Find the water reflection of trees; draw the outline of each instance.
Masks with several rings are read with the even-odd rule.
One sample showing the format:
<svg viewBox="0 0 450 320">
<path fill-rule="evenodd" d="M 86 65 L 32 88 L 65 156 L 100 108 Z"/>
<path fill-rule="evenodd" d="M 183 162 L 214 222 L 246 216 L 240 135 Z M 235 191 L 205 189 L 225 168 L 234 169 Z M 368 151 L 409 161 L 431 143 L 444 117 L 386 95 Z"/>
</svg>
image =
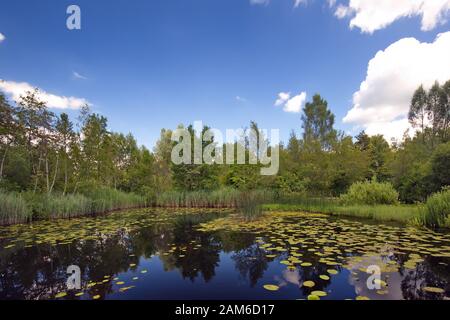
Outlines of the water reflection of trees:
<svg viewBox="0 0 450 320">
<path fill-rule="evenodd" d="M 130 232 L 124 229 L 118 231 L 113 235 L 95 234 L 95 240 L 77 240 L 70 244 L 58 245 L 42 244 L 27 248 L 18 245 L 7 253 L 1 252 L 2 256 L 0 262 L 0 299 L 49 299 L 54 297 L 57 293 L 66 291 L 67 267 L 71 265 L 80 266 L 84 288 L 89 281 L 99 283 L 88 289 L 90 296 L 99 295 L 103 296 L 113 292 L 112 281 L 102 282 L 106 279 L 112 279 L 116 274 L 139 268 L 139 258 L 143 257 L 147 259 L 158 253 L 168 252 L 171 245 L 187 247 L 181 258 L 179 251 L 160 256 L 166 270 L 178 269 L 183 278 L 195 279 L 201 275 L 206 282 L 215 276 L 215 269 L 219 263 L 219 253 L 222 247 L 218 240 L 207 234 L 194 231 L 192 227 L 197 223 L 198 218 L 193 220 L 184 218 L 171 223 L 159 223 Z M 73 294 L 69 293 L 68 297 L 75 298 Z M 135 267 L 129 266 L 136 263 Z"/>
<path fill-rule="evenodd" d="M 439 259 L 432 257 L 426 257 L 424 261 L 418 264 L 414 270 L 403 270 L 402 273 L 405 276 L 401 282 L 401 287 L 403 294 L 403 298 L 408 300 L 443 299 L 444 295 L 428 292 L 421 289 L 424 287 L 436 287 L 445 289 L 447 294 L 450 292 L 450 272 L 448 264 L 441 264 Z"/>
</svg>

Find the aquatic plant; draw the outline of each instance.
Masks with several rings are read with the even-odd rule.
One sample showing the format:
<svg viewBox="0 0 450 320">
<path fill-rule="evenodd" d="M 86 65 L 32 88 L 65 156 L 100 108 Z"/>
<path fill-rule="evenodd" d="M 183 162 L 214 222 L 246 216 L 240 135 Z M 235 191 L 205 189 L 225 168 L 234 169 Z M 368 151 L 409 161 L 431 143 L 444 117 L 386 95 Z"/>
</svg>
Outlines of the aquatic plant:
<svg viewBox="0 0 450 320">
<path fill-rule="evenodd" d="M 16 193 L 6 193 L 0 190 L 0 224 L 10 224 L 23 223 L 31 220 L 31 211 L 29 207 L 21 195 Z"/>
<path fill-rule="evenodd" d="M 263 190 L 248 191 L 248 192 L 241 191 L 231 188 L 224 188 L 212 191 L 193 191 L 189 192 L 177 191 L 169 191 L 156 196 L 156 206 L 161 207 L 173 207 L 177 208 L 181 207 L 186 208 L 236 208 L 242 200 L 241 198 L 243 193 L 252 193 L 253 195 L 257 195 L 266 202 L 270 202 L 274 197 L 272 192 Z"/>
<path fill-rule="evenodd" d="M 413 222 L 421 216 L 422 205 L 377 205 L 373 206 L 363 205 L 341 205 L 335 201 L 330 200 L 326 200 L 321 201 L 317 199 L 310 202 L 306 201 L 300 204 L 265 204 L 263 207 L 264 210 L 273 212 L 275 211 L 324 213 L 329 215 L 354 217 L 372 219 L 378 221 L 389 221 L 398 222 L 406 224 L 409 223 L 417 225 L 423 225 L 423 223 L 416 224 Z"/>
<path fill-rule="evenodd" d="M 41 194 L 25 193 L 24 196 L 32 210 L 34 219 L 47 219 L 70 218 L 91 214 L 91 201 L 87 198 L 81 195 L 72 195 L 52 194 Z"/>
<path fill-rule="evenodd" d="M 147 205 L 146 198 L 142 196 L 132 193 L 126 193 L 116 189 L 103 187 L 101 188 L 97 188 L 84 192 L 84 195 L 89 198 L 92 202 L 91 212 L 95 214 L 100 213 L 104 213 L 117 210 L 121 210 L 125 209 L 145 207 Z"/>
</svg>

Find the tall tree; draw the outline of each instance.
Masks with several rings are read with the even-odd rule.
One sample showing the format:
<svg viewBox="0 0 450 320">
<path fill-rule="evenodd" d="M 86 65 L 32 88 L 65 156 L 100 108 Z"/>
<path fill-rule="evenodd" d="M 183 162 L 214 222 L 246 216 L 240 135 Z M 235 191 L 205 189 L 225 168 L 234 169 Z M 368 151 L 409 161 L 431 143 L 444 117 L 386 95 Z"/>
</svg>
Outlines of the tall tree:
<svg viewBox="0 0 450 320">
<path fill-rule="evenodd" d="M 408 119 L 412 126 L 417 128 L 421 128 L 421 132 L 424 132 L 429 111 L 427 107 L 428 99 L 427 94 L 422 85 L 415 91 L 412 99 L 409 112 Z"/>
<path fill-rule="evenodd" d="M 317 146 L 322 150 L 330 150 L 334 142 L 336 141 L 337 133 L 334 128 L 335 116 L 328 108 L 328 103 L 320 95 L 316 94 L 311 102 L 306 103 L 302 117 L 304 133 L 304 142 L 306 146 Z"/>
</svg>

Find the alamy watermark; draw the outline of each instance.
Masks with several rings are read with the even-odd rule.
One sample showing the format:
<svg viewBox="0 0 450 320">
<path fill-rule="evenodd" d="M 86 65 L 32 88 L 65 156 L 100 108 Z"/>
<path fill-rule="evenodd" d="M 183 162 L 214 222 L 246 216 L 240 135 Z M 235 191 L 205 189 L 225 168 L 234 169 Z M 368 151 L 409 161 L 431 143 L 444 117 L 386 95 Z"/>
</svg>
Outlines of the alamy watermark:
<svg viewBox="0 0 450 320">
<path fill-rule="evenodd" d="M 366 282 L 367 288 L 370 290 L 380 290 L 381 288 L 381 268 L 377 265 L 372 265 L 367 268 L 366 272 L 372 275 L 368 277 L 368 278 Z"/>
<path fill-rule="evenodd" d="M 66 283 L 68 291 L 69 290 L 80 290 L 81 288 L 81 270 L 79 266 L 75 265 L 72 265 L 67 268 L 67 271 L 66 271 L 69 276 L 67 279 Z"/>
<path fill-rule="evenodd" d="M 66 21 L 66 23 L 67 29 L 72 30 L 81 30 L 81 10 L 79 6 L 77 5 L 71 5 L 67 7 L 66 12 L 69 15 Z"/>
<path fill-rule="evenodd" d="M 261 175 L 276 175 L 279 170 L 279 129 L 270 129 L 270 141 L 268 130 L 264 129 L 227 129 L 225 135 L 218 129 L 209 129 L 205 130 L 201 121 L 194 122 L 193 131 L 186 128 L 179 128 L 174 131 L 171 138 L 177 144 L 172 148 L 171 158 L 172 162 L 177 165 L 186 164 L 205 164 L 209 165 L 218 164 L 228 164 L 226 165 L 239 164 L 262 165 L 260 171 Z"/>
</svg>

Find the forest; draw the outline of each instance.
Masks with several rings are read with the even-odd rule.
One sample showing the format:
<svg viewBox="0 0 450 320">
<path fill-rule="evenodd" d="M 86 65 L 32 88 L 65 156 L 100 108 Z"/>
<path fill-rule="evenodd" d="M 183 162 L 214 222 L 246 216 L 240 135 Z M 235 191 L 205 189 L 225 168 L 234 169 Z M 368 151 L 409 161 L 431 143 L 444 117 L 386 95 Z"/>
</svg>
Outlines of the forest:
<svg viewBox="0 0 450 320">
<path fill-rule="evenodd" d="M 28 92 L 18 101 L 10 101 L 0 92 L 0 222 L 7 224 L 43 219 L 102 213 L 121 209 L 150 206 L 225 207 L 245 203 L 252 209 L 251 200 L 263 198 L 270 204 L 265 209 L 297 206 L 301 211 L 310 206 L 312 211 L 320 211 L 320 206 L 329 207 L 331 211 L 351 211 L 351 206 L 395 205 L 397 213 L 406 208 L 412 212 L 434 201 L 437 205 L 428 209 L 429 225 L 446 225 L 450 203 L 450 80 L 442 85 L 436 82 L 429 90 L 419 87 L 413 95 L 408 118 L 415 132 L 406 132 L 402 141 L 386 141 L 382 135 L 370 136 L 363 131 L 354 138 L 335 128 L 335 117 L 326 100 L 317 93 L 305 106 L 297 128 L 292 130 L 289 141 L 280 144 L 280 170 L 276 176 L 260 176 L 260 165 L 181 164 L 177 166 L 171 162 L 171 153 L 174 143 L 171 139 L 173 129 L 161 129 L 160 137 L 153 150 L 139 145 L 131 133 L 126 134 L 109 131 L 107 117 L 91 112 L 89 105 L 81 109 L 76 119 L 72 119 L 65 113 L 55 114 L 40 100 L 38 91 Z M 249 127 L 259 133 L 258 123 L 250 122 Z M 245 145 L 247 156 L 252 151 Z"/>
</svg>

